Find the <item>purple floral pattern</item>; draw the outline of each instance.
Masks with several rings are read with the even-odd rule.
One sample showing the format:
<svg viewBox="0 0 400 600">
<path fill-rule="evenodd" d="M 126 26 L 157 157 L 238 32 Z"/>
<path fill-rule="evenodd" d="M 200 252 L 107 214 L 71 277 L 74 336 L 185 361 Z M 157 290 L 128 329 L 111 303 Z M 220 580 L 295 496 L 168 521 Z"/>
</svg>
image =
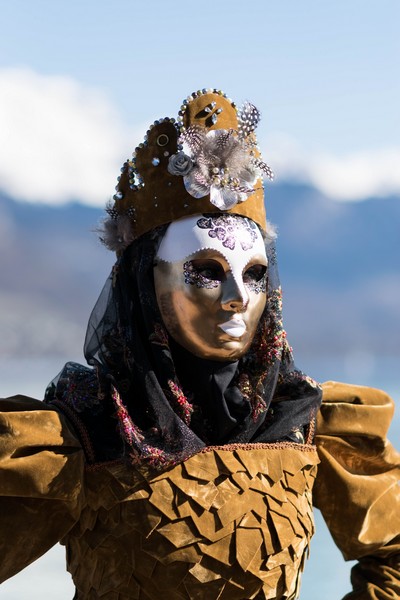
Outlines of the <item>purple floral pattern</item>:
<svg viewBox="0 0 400 600">
<path fill-rule="evenodd" d="M 208 235 L 212 238 L 216 238 L 221 241 L 223 246 L 231 250 L 235 250 L 236 241 L 239 240 L 241 247 L 244 251 L 248 250 L 252 248 L 257 237 L 257 226 L 251 221 L 244 218 L 238 219 L 233 215 L 224 214 L 220 216 L 215 216 L 209 217 L 205 216 L 197 220 L 197 226 L 202 229 L 209 229 Z"/>
</svg>

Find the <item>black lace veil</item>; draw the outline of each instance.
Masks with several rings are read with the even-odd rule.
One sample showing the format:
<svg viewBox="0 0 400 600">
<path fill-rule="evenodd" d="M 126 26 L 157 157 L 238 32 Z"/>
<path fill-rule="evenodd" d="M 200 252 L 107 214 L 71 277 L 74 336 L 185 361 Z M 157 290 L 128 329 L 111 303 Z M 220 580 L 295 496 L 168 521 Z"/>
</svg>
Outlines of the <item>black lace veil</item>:
<svg viewBox="0 0 400 600">
<path fill-rule="evenodd" d="M 309 430 L 322 397 L 319 386 L 295 367 L 282 321 L 282 298 L 278 275 L 274 240 L 266 238 L 266 251 L 268 259 L 267 303 L 250 349 L 240 361 L 224 363 L 196 358 L 170 339 L 164 327 L 156 301 L 153 279 L 154 257 L 167 226 L 163 226 L 138 238 L 126 249 L 113 268 L 90 317 L 85 342 L 85 358 L 97 370 L 101 385 L 109 386 L 118 416 L 120 431 L 130 458 L 135 462 L 146 462 L 158 468 L 174 464 L 210 445 L 223 445 L 237 443 L 265 443 L 281 441 L 303 443 L 310 440 Z"/>
</svg>

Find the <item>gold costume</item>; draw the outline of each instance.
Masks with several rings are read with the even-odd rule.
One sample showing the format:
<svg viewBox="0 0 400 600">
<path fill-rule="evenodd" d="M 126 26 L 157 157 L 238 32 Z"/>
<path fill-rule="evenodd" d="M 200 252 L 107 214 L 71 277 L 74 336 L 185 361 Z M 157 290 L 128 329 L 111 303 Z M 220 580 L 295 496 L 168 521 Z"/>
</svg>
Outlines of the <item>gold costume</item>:
<svg viewBox="0 0 400 600">
<path fill-rule="evenodd" d="M 39 401 L 20 396 L 1 401 L 0 471 L 1 485 L 1 581 L 27 566 L 60 540 L 67 548 L 67 564 L 77 589 L 76 599 L 136 600 L 159 599 L 295 599 L 313 528 L 312 503 L 321 510 L 331 532 L 345 559 L 359 559 L 352 576 L 354 590 L 345 600 L 374 599 L 387 600 L 400 597 L 399 556 L 400 552 L 399 457 L 385 437 L 394 407 L 389 397 L 379 390 L 330 382 L 323 385 L 324 399 L 317 421 L 316 445 L 287 443 L 234 445 L 211 447 L 160 473 L 118 461 L 87 466 L 81 445 L 65 418 Z"/>
</svg>

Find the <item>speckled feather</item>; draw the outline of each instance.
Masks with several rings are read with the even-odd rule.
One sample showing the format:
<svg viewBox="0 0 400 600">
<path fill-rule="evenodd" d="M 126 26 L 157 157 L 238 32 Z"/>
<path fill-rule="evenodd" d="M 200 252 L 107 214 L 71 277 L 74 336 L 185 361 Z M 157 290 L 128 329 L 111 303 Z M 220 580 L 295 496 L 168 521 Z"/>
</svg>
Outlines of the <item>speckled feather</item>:
<svg viewBox="0 0 400 600">
<path fill-rule="evenodd" d="M 260 112 L 254 105 L 249 102 L 245 102 L 241 107 L 238 112 L 238 131 L 239 137 L 244 138 L 254 132 L 260 120 L 261 116 Z"/>
</svg>

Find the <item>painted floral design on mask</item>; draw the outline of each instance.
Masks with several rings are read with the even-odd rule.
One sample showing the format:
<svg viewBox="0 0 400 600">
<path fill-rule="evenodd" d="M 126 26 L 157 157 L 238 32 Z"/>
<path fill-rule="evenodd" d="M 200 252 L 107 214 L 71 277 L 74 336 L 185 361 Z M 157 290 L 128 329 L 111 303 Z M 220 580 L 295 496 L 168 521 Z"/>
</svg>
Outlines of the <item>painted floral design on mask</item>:
<svg viewBox="0 0 400 600">
<path fill-rule="evenodd" d="M 220 216 L 215 216 L 209 217 L 205 216 L 197 220 L 197 226 L 202 229 L 209 229 L 208 235 L 212 238 L 216 238 L 221 241 L 223 246 L 231 250 L 235 250 L 236 242 L 239 241 L 242 250 L 246 251 L 252 248 L 257 237 L 257 226 L 251 221 L 244 218 L 238 219 L 233 215 L 224 214 Z"/>
</svg>

